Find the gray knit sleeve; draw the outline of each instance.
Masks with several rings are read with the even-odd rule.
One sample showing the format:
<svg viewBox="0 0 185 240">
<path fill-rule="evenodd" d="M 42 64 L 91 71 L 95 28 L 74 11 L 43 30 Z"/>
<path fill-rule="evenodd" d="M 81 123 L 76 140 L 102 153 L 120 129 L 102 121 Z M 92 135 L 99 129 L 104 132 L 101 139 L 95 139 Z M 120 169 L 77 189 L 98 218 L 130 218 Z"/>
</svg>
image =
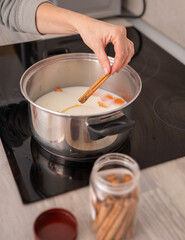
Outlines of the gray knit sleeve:
<svg viewBox="0 0 185 240">
<path fill-rule="evenodd" d="M 36 11 L 39 5 L 44 2 L 50 2 L 46 0 L 0 0 L 0 23 L 6 26 L 12 30 L 17 31 L 31 33 L 38 33 L 38 31 L 36 27 L 35 18 Z"/>
</svg>

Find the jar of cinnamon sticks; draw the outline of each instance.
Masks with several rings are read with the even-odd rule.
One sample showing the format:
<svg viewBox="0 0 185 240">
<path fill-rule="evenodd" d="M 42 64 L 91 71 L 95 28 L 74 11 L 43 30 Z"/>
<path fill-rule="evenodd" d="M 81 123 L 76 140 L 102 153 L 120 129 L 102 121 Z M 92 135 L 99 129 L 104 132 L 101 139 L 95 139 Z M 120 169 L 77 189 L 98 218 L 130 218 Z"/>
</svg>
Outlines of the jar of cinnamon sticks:
<svg viewBox="0 0 185 240">
<path fill-rule="evenodd" d="M 132 238 L 134 231 L 136 219 L 136 214 L 139 196 L 139 178 L 140 172 L 139 167 L 135 160 L 128 156 L 120 153 L 110 153 L 102 156 L 96 161 L 93 167 L 90 178 L 90 202 L 92 222 L 92 227 L 96 234 L 96 240 L 118 240 L 125 239 L 127 240 Z"/>
</svg>

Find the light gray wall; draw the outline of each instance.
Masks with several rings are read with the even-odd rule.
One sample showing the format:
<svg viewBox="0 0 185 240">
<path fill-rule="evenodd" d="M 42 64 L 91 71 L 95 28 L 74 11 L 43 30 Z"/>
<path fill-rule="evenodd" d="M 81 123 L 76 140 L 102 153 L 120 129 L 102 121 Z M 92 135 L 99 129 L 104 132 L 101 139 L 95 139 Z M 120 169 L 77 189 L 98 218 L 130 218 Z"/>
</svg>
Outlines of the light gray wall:
<svg viewBox="0 0 185 240">
<path fill-rule="evenodd" d="M 146 0 L 147 8 L 145 14 L 142 18 L 146 22 L 151 25 L 184 48 L 185 48 L 185 0 Z M 142 0 L 122 0 L 123 7 L 127 8 L 127 9 L 136 14 L 138 14 L 141 12 L 143 4 Z"/>
</svg>

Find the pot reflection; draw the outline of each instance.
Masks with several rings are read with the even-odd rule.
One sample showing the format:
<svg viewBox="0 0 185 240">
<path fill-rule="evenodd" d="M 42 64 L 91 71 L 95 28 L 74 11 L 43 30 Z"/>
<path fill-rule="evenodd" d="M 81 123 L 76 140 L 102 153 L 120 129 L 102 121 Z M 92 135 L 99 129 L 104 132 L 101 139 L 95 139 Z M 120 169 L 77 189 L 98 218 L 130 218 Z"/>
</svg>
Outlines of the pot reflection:
<svg viewBox="0 0 185 240">
<path fill-rule="evenodd" d="M 31 143 L 31 148 L 33 159 L 33 163 L 31 173 L 31 181 L 34 188 L 37 193 L 42 197 L 48 197 L 74 190 L 78 188 L 83 187 L 89 184 L 89 176 L 93 165 L 93 161 L 84 163 L 78 162 L 73 162 L 68 160 L 66 161 L 62 157 L 56 156 L 50 153 L 45 150 L 32 138 Z"/>
</svg>

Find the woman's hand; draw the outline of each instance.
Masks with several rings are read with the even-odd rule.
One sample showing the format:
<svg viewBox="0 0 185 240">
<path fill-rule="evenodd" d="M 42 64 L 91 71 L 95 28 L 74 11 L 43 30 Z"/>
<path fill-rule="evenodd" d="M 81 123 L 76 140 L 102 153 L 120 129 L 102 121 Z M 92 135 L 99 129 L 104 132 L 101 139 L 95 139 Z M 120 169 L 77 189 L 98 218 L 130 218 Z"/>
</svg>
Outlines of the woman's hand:
<svg viewBox="0 0 185 240">
<path fill-rule="evenodd" d="M 103 69 L 106 74 L 110 73 L 113 74 L 116 72 L 118 72 L 128 64 L 132 57 L 134 53 L 134 48 L 133 44 L 127 37 L 126 31 L 125 27 L 114 25 L 106 22 L 91 18 L 82 14 L 71 11 L 57 7 L 49 3 L 43 3 L 38 7 L 36 15 L 36 23 L 38 31 L 43 34 L 48 33 L 58 33 L 56 34 L 65 33 L 79 33 L 86 45 L 92 49 L 98 58 L 99 62 Z M 113 65 L 111 66 L 108 58 L 105 52 L 105 48 L 110 41 L 114 45 L 115 57 Z"/>
<path fill-rule="evenodd" d="M 86 44 L 88 46 L 93 50 L 97 57 L 105 73 L 109 73 L 113 74 L 120 71 L 122 69 L 129 63 L 131 59 L 134 54 L 134 48 L 133 44 L 127 37 L 126 31 L 125 27 L 114 25 L 101 21 L 86 17 L 84 17 L 80 24 L 77 28 L 83 40 Z M 114 45 L 115 55 L 114 64 L 111 66 L 107 56 L 105 52 L 105 48 L 110 41 Z"/>
</svg>

